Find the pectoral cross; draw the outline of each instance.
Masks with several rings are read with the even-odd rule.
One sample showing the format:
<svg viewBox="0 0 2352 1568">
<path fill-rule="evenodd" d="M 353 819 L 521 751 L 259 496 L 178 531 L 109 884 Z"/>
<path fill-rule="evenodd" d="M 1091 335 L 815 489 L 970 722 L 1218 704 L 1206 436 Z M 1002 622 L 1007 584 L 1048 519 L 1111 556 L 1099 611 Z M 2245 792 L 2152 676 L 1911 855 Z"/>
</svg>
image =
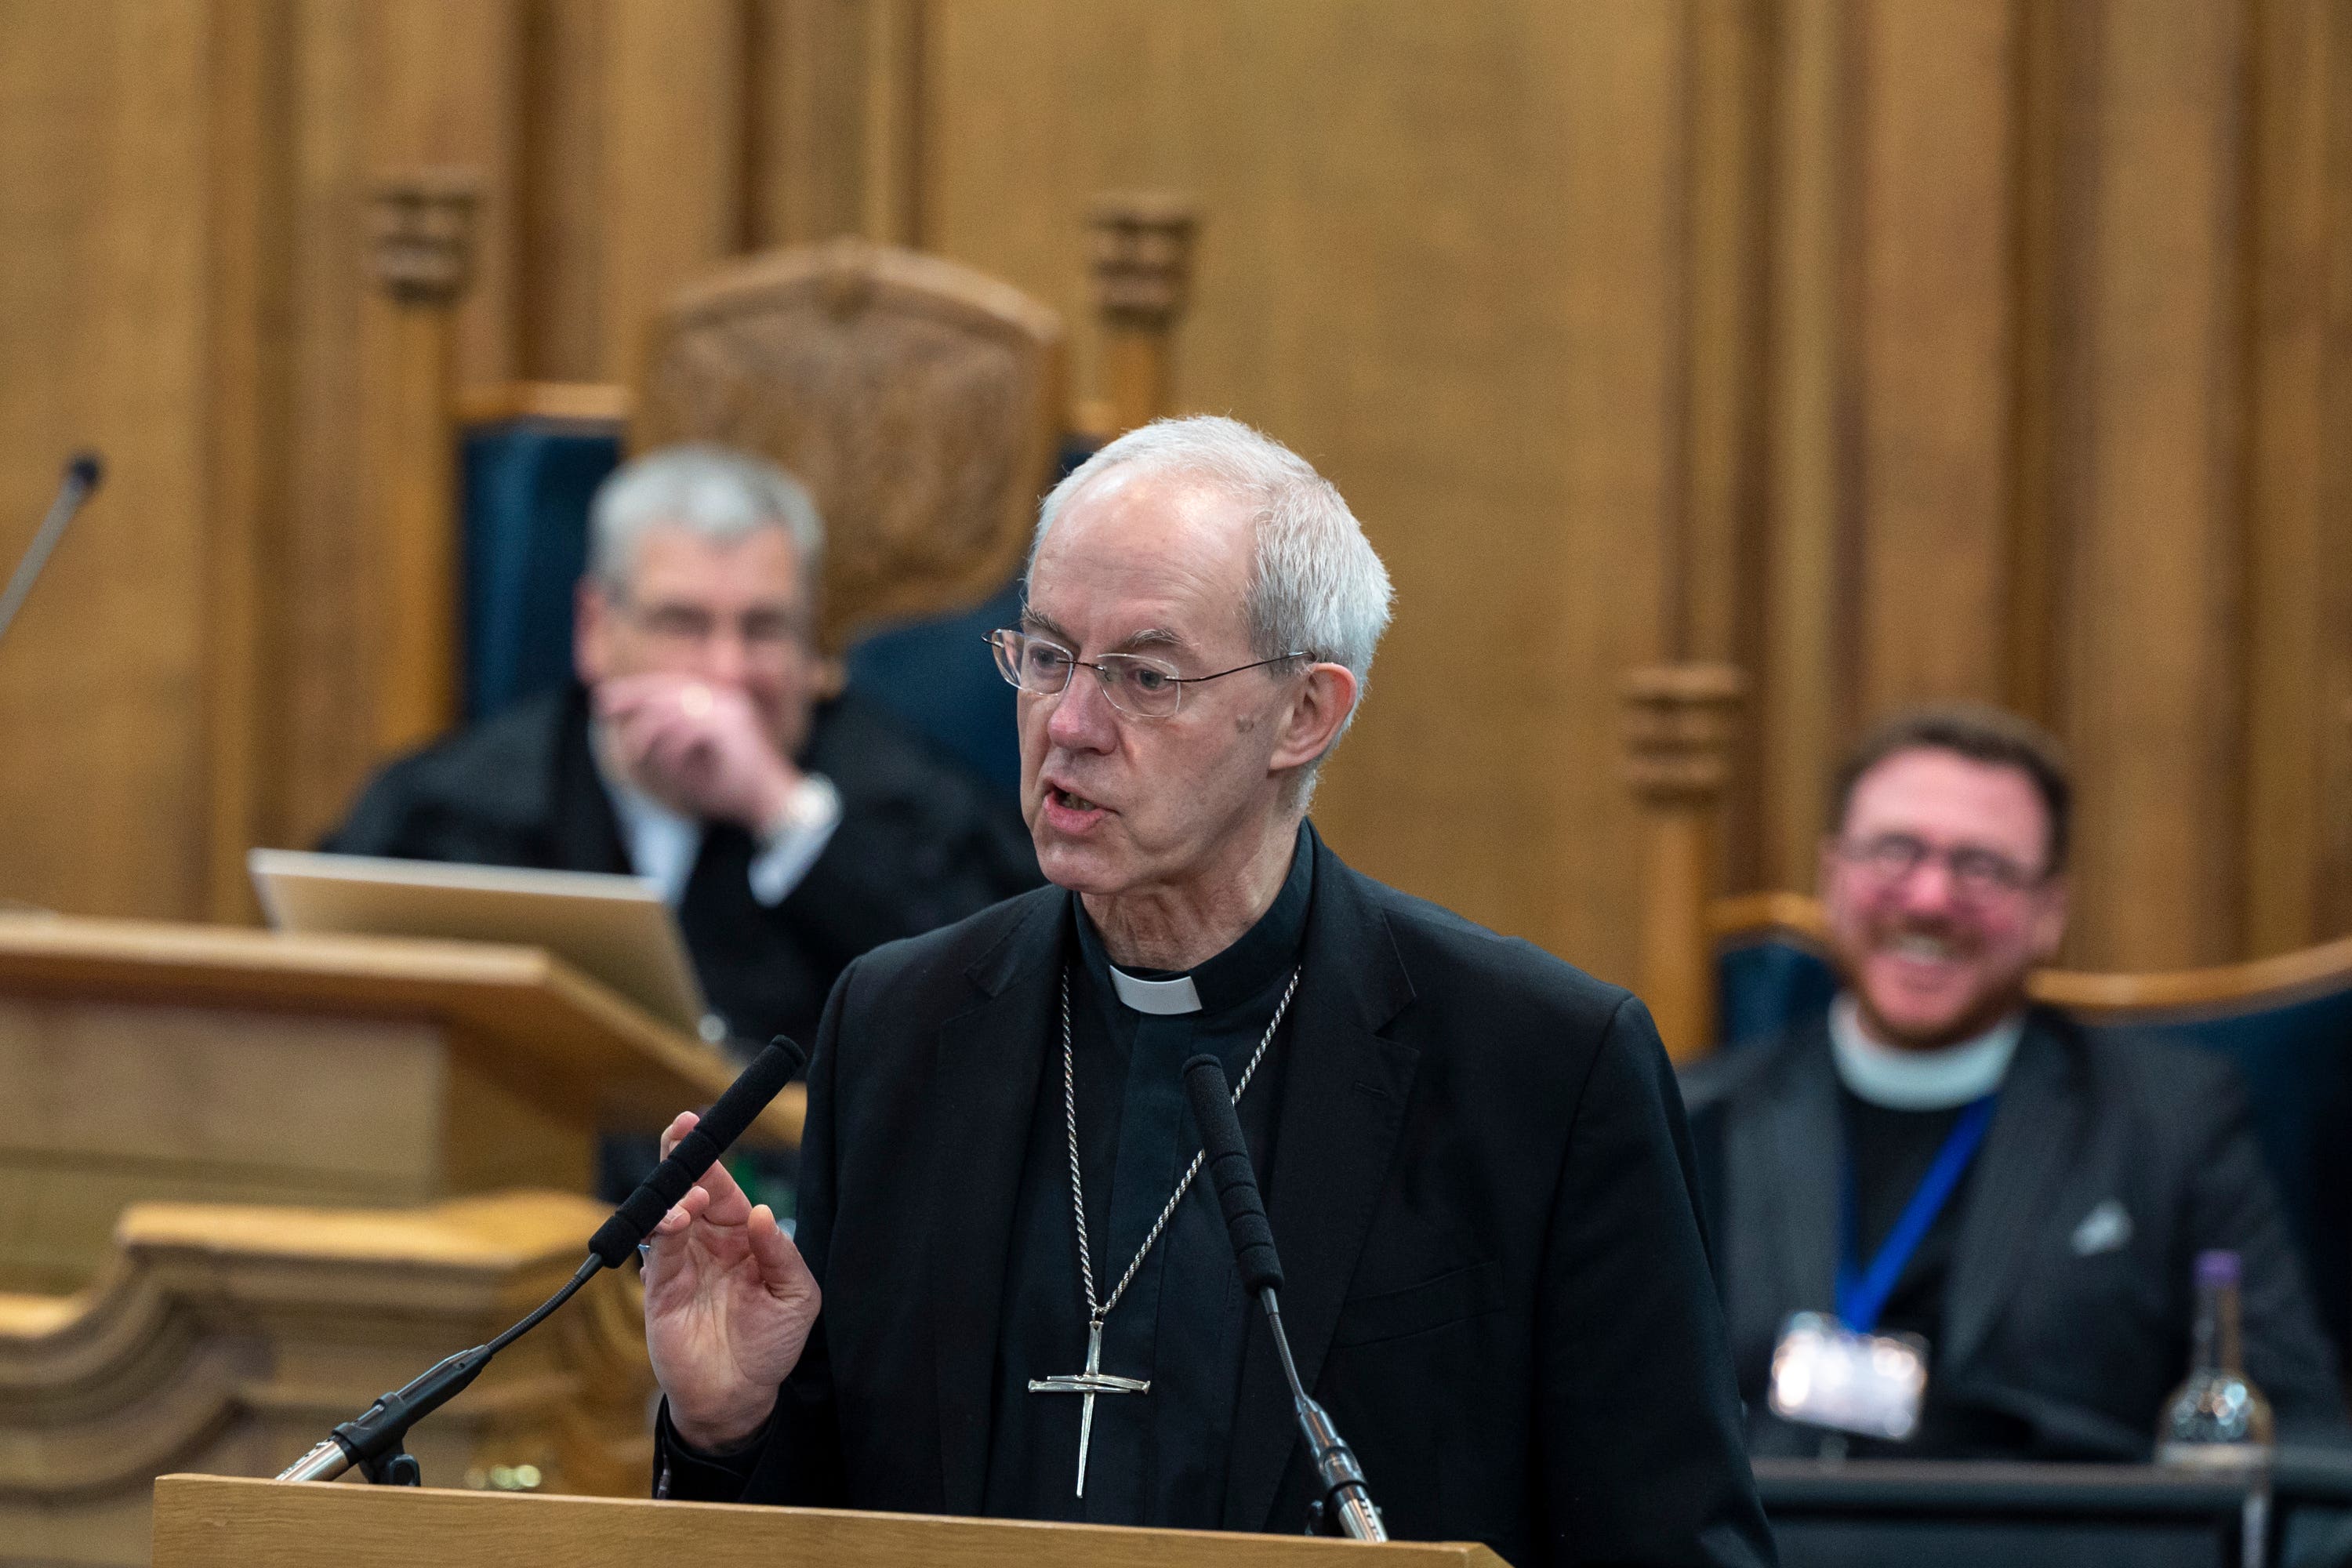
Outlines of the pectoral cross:
<svg viewBox="0 0 2352 1568">
<path fill-rule="evenodd" d="M 1083 1396 L 1080 1440 L 1078 1448 L 1076 1495 L 1083 1499 L 1095 1403 L 1097 1394 L 1147 1394 L 1150 1381 L 1103 1373 L 1099 1369 L 1103 1322 L 1094 1319 L 1088 1324 L 1088 1347 L 1085 1370 L 1081 1373 L 1029 1380 L 1028 1390 L 1034 1394 L 1077 1394 Z"/>
</svg>

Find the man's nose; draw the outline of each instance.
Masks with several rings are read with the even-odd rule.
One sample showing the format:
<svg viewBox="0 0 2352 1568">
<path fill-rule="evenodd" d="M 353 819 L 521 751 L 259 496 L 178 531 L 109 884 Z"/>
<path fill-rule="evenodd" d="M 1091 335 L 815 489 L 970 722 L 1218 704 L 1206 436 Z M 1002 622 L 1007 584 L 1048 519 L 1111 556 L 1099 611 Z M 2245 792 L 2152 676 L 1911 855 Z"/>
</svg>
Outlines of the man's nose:
<svg viewBox="0 0 2352 1568">
<path fill-rule="evenodd" d="M 1116 742 L 1117 714 L 1091 669 L 1074 668 L 1069 682 L 1059 695 L 1045 700 L 1054 704 L 1047 721 L 1048 737 L 1056 746 L 1081 751 L 1108 751 Z"/>
<path fill-rule="evenodd" d="M 730 685 L 743 685 L 749 663 L 748 647 L 740 627 L 729 622 L 716 626 L 703 643 L 702 662 L 705 677 L 715 683 Z"/>
<path fill-rule="evenodd" d="M 1899 900 L 1906 909 L 1916 911 L 1947 910 L 1959 901 L 1948 856 L 1930 852 L 1906 878 L 1897 889 Z"/>
</svg>

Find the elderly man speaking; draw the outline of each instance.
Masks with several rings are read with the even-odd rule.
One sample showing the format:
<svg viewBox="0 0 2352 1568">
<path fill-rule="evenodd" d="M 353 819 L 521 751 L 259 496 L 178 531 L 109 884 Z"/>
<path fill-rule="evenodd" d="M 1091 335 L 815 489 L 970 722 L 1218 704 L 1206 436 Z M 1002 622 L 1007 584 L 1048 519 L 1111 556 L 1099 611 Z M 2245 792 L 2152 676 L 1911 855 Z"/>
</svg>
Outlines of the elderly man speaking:
<svg viewBox="0 0 2352 1568">
<path fill-rule="evenodd" d="M 1352 1443 L 1395 1537 L 1483 1541 L 1515 1563 L 1757 1563 L 1773 1555 L 1741 1445 L 1738 1403 L 1694 1202 L 1681 1105 L 1648 1014 L 1633 995 L 1349 869 L 1305 820 L 1315 773 L 1354 713 L 1390 605 L 1388 577 L 1338 492 L 1297 455 L 1232 420 L 1200 418 L 1151 425 L 1106 447 L 1045 500 L 1019 626 L 992 638 L 1019 700 L 1024 810 L 1049 887 L 856 961 L 836 984 L 815 1047 L 796 1236 L 717 1170 L 661 1223 L 645 1274 L 648 1345 L 666 1395 L 655 1483 L 668 1497 L 1286 1533 L 1302 1528 L 1311 1480 L 1268 1330 L 1248 1307 L 1214 1195 L 1185 1176 L 1199 1148 L 1179 1071 L 1199 1051 L 1223 1058 L 1286 1271 L 1285 1316 L 1301 1374 Z M 1087 1395 L 1059 1387 L 1083 1370 L 1126 1381 Z"/>
</svg>

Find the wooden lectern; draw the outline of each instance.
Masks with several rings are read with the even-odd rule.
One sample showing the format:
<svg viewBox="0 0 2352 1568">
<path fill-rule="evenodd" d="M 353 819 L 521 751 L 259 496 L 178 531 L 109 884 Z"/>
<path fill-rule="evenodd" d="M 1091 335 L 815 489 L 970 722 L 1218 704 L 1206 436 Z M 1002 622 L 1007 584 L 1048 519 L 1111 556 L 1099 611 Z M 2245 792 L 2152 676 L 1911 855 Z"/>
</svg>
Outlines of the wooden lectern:
<svg viewBox="0 0 2352 1568">
<path fill-rule="evenodd" d="M 1457 1543 L 1389 1543 L 1374 1546 L 1333 1540 L 709 1504 L 484 1494 L 431 1489 L 284 1483 L 176 1475 L 157 1481 L 155 1498 L 154 1568 L 294 1568 L 331 1563 L 340 1567 L 538 1568 L 541 1565 L 693 1563 L 701 1568 L 768 1568 L 772 1564 L 853 1563 L 883 1568 L 1189 1568 L 1248 1564 L 1272 1568 L 1329 1568 L 1379 1563 L 1392 1568 L 1504 1568 L 1503 1560 L 1483 1546 Z"/>
<path fill-rule="evenodd" d="M 728 1058 L 535 948 L 402 939 L 282 935 L 241 929 L 37 916 L 0 916 L 0 1290 L 61 1291 L 83 1288 L 106 1256 L 116 1218 L 133 1201 L 199 1201 L 320 1205 L 412 1205 L 513 1186 L 587 1191 L 600 1129 L 658 1127 L 677 1111 L 714 1100 L 736 1070 Z M 752 1136 L 790 1143 L 805 1101 L 797 1088 L 768 1108 Z"/>
</svg>

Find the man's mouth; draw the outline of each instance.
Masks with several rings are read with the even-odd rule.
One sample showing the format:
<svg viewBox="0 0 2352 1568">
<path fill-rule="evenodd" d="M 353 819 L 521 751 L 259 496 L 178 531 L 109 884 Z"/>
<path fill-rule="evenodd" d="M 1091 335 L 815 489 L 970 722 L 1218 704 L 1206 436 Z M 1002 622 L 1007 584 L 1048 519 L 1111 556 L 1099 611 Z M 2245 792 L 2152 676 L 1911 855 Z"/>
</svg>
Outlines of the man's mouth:
<svg viewBox="0 0 2352 1568">
<path fill-rule="evenodd" d="M 1959 946 L 1947 938 L 1924 932 L 1908 931 L 1896 934 L 1881 944 L 1881 949 L 1896 956 L 1929 963 L 1946 963 L 1957 961 L 1963 956 Z"/>
<path fill-rule="evenodd" d="M 1048 789 L 1048 798 L 1057 805 L 1068 810 L 1084 812 L 1104 809 L 1096 802 L 1069 791 L 1056 787 Z"/>
</svg>

